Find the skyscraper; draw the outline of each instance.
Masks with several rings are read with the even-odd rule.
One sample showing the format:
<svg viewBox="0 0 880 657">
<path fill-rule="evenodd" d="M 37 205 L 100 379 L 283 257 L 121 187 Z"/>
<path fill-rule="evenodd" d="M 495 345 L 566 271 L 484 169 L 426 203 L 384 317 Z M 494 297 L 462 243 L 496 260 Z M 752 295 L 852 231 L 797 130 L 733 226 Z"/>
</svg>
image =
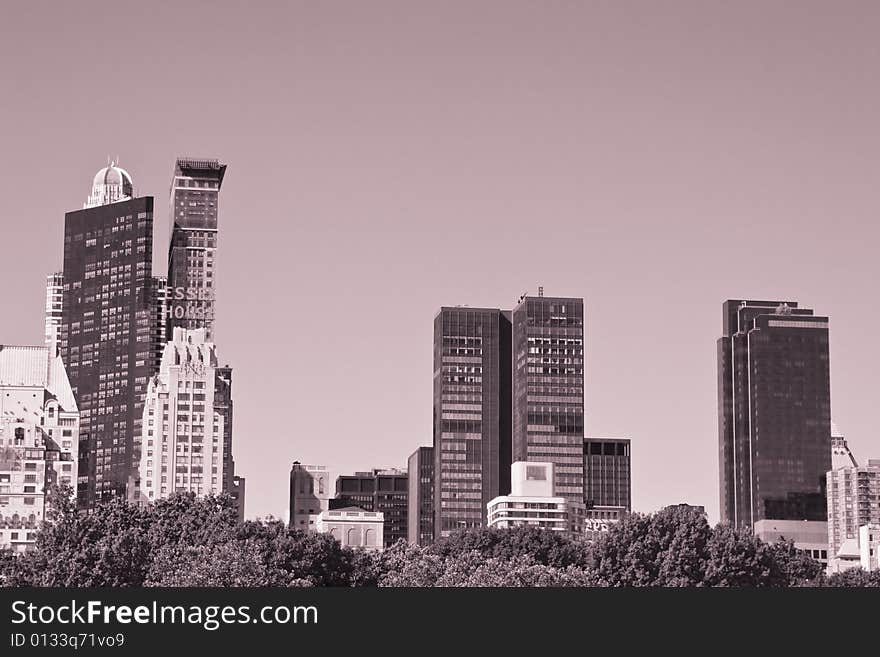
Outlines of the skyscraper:
<svg viewBox="0 0 880 657">
<path fill-rule="evenodd" d="M 434 537 L 434 503 L 433 499 L 434 485 L 434 447 L 420 447 L 408 458 L 408 490 L 407 503 L 408 507 L 407 536 L 409 543 L 422 546 L 432 544 Z"/>
<path fill-rule="evenodd" d="M 205 329 L 190 330 L 175 328 L 172 341 L 166 344 L 159 373 L 150 379 L 144 406 L 139 468 L 139 488 L 142 499 L 149 501 L 165 497 L 175 492 L 190 492 L 200 496 L 220 493 L 223 489 L 223 415 L 214 407 L 214 384 L 217 366 L 216 347 L 205 340 Z"/>
<path fill-rule="evenodd" d="M 723 305 L 723 335 L 717 342 L 719 407 L 719 445 L 721 520 L 739 526 L 752 528 L 760 520 L 791 520 L 826 521 L 825 476 L 831 465 L 830 386 L 828 318 L 815 315 L 811 309 L 799 308 L 796 302 L 728 300 Z"/>
<path fill-rule="evenodd" d="M 571 502 L 584 502 L 584 315 L 583 298 L 544 297 L 542 289 L 537 297 L 524 296 L 512 313 L 513 349 L 513 406 L 512 461 L 552 462 L 554 466 L 554 493 Z"/>
<path fill-rule="evenodd" d="M 482 526 L 486 524 L 486 504 L 498 495 L 509 491 L 510 455 L 510 315 L 498 309 L 459 307 L 442 307 L 434 319 L 434 416 L 433 420 L 435 539 L 459 529 Z"/>
<path fill-rule="evenodd" d="M 140 436 L 143 401 L 153 364 L 153 343 L 151 336 L 156 294 L 152 274 L 153 197 L 134 198 L 131 176 L 112 162 L 96 174 L 85 209 L 65 213 L 65 228 L 62 319 L 60 350 L 80 412 L 78 502 L 82 508 L 91 507 L 95 501 L 125 495 L 134 481 L 137 469 L 135 439 Z"/>
<path fill-rule="evenodd" d="M 214 159 L 177 158 L 170 189 L 171 237 L 168 264 L 169 312 L 168 330 L 169 340 L 176 326 L 191 329 L 202 328 L 206 329 L 206 340 L 214 341 L 215 271 L 215 255 L 218 242 L 218 207 L 219 193 L 227 166 Z"/>
<path fill-rule="evenodd" d="M 32 545 L 48 509 L 47 491 L 54 484 L 76 487 L 79 413 L 61 358 L 52 352 L 51 347 L 9 346 L 0 345 L 0 550 L 23 551 Z"/>
<path fill-rule="evenodd" d="M 631 512 L 631 471 L 630 440 L 623 438 L 598 438 L 586 437 L 584 441 L 584 501 L 588 508 L 601 507 L 620 507 L 627 513 Z"/>
<path fill-rule="evenodd" d="M 63 272 L 57 272 L 47 276 L 45 311 L 45 343 L 53 356 L 60 354 L 60 331 L 62 320 L 63 290 Z"/>
<path fill-rule="evenodd" d="M 407 538 L 407 510 L 408 498 L 407 472 L 395 469 L 382 470 L 375 469 L 369 472 L 359 472 L 352 475 L 338 476 L 336 482 L 336 497 L 329 502 L 329 509 L 339 509 L 355 506 L 365 511 L 378 512 L 383 513 L 383 546 L 390 547 L 399 540 Z"/>
<path fill-rule="evenodd" d="M 169 339 L 176 327 L 206 330 L 206 341 L 214 342 L 216 285 L 216 253 L 219 241 L 219 195 L 227 166 L 216 159 L 204 158 L 178 158 L 175 163 L 170 192 L 171 239 L 168 260 L 167 297 L 167 328 Z M 223 490 L 232 493 L 234 484 L 232 374 L 232 368 L 227 365 L 216 369 L 215 393 L 216 407 L 224 417 L 224 437 Z"/>
</svg>

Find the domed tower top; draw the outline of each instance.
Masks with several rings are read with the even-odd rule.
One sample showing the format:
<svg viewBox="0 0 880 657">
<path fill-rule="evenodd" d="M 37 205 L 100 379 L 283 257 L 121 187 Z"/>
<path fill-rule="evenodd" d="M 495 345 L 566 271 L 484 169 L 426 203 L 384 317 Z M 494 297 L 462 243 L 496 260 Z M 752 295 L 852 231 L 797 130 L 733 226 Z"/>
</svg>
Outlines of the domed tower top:
<svg viewBox="0 0 880 657">
<path fill-rule="evenodd" d="M 92 191 L 83 207 L 89 208 L 130 199 L 133 195 L 133 186 L 131 177 L 128 172 L 118 166 L 116 161 L 110 160 L 108 165 L 97 172 L 93 180 Z"/>
</svg>

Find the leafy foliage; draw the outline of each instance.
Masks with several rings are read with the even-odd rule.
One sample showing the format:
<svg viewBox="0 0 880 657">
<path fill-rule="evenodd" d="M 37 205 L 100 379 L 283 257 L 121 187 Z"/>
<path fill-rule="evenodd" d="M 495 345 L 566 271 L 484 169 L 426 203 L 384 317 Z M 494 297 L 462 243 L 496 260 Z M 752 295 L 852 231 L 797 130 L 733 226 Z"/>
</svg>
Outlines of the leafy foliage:
<svg viewBox="0 0 880 657">
<path fill-rule="evenodd" d="M 852 571 L 823 578 L 819 564 L 784 541 L 770 545 L 759 540 L 750 532 L 723 525 L 711 528 L 702 514 L 689 507 L 671 507 L 650 515 L 633 514 L 615 525 L 595 544 L 570 539 L 558 533 L 531 527 L 468 530 L 443 538 L 430 547 L 416 547 L 403 541 L 379 553 L 343 548 L 332 537 L 290 529 L 278 520 L 237 522 L 231 499 L 225 496 L 201 498 L 179 494 L 148 505 L 132 505 L 119 500 L 101 504 L 89 513 L 77 512 L 69 489 L 53 492 L 52 515 L 38 533 L 35 548 L 24 554 L 0 553 L 0 584 L 7 586 L 117 587 L 134 586 L 261 586 L 502 587 L 665 586 L 688 587 L 880 586 L 880 573 Z"/>
</svg>

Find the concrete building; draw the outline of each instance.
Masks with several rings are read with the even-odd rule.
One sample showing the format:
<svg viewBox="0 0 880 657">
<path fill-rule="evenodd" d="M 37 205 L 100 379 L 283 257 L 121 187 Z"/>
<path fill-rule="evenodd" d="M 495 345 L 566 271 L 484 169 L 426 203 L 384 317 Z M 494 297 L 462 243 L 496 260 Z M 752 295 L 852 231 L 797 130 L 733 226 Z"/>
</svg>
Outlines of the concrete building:
<svg viewBox="0 0 880 657">
<path fill-rule="evenodd" d="M 237 475 L 233 477 L 233 483 L 229 492 L 235 502 L 235 506 L 239 521 L 243 522 L 245 518 L 246 490 L 246 478 Z"/>
<path fill-rule="evenodd" d="M 366 511 L 357 507 L 346 507 L 344 508 L 323 511 L 318 514 L 315 521 L 315 530 L 319 533 L 327 533 L 340 542 L 343 547 L 360 548 L 373 551 L 383 549 L 383 513 Z"/>
<path fill-rule="evenodd" d="M 290 529 L 299 529 L 305 531 L 316 531 L 316 524 L 318 516 L 321 512 L 329 510 L 329 501 L 331 497 L 330 473 L 326 466 L 318 465 L 305 465 L 296 460 L 292 465 L 290 476 L 290 485 L 288 525 Z"/>
<path fill-rule="evenodd" d="M 47 514 L 47 493 L 52 485 L 70 486 L 71 495 L 76 493 L 80 415 L 61 357 L 53 353 L 51 347 L 0 346 L 0 549 L 24 550 L 34 542 L 36 530 Z"/>
<path fill-rule="evenodd" d="M 433 517 L 434 503 L 433 499 L 434 481 L 434 447 L 420 447 L 408 458 L 408 488 L 407 505 L 408 509 L 407 538 L 410 544 L 423 546 L 433 544 L 434 536 Z"/>
<path fill-rule="evenodd" d="M 775 543 L 781 539 L 792 541 L 796 549 L 801 550 L 827 567 L 829 559 L 829 553 L 827 539 L 827 523 L 823 521 L 789 520 L 781 520 L 765 519 L 755 522 L 754 531 L 755 536 L 766 543 Z"/>
<path fill-rule="evenodd" d="M 51 355 L 56 356 L 60 354 L 60 336 L 62 320 L 63 294 L 63 272 L 57 272 L 47 276 L 45 307 L 45 345 L 49 348 Z"/>
<path fill-rule="evenodd" d="M 329 509 L 336 509 L 354 506 L 366 511 L 381 512 L 383 516 L 383 545 L 388 548 L 398 541 L 407 539 L 408 511 L 408 475 L 406 471 L 397 469 L 375 469 L 368 472 L 358 472 L 353 475 L 343 475 L 336 478 L 336 498 L 329 500 Z"/>
<path fill-rule="evenodd" d="M 214 385 L 217 366 L 216 346 L 206 340 L 204 329 L 190 330 L 175 328 L 172 341 L 166 344 L 159 373 L 149 380 L 143 414 L 138 487 L 140 499 L 150 501 L 167 496 L 174 492 L 191 492 L 197 495 L 220 494 L 223 490 L 222 472 L 224 443 L 224 418 L 214 406 Z"/>
<path fill-rule="evenodd" d="M 551 462 L 530 462 L 518 461 L 511 465 L 511 494 L 493 498 L 487 505 L 488 527 L 493 528 L 508 528 L 527 525 L 539 527 L 554 531 L 572 533 L 574 528 L 569 512 L 569 504 L 565 497 L 554 495 L 554 471 L 555 465 Z"/>
<path fill-rule="evenodd" d="M 584 514 L 584 518 L 582 522 L 582 534 L 590 541 L 596 540 L 611 529 L 611 527 L 618 523 L 629 513 L 629 509 L 623 506 L 605 505 L 595 505 L 586 507 Z"/>
<path fill-rule="evenodd" d="M 880 524 L 874 523 L 870 523 L 860 527 L 859 532 L 859 542 L 860 564 L 861 568 L 866 571 L 872 571 L 880 569 L 880 535 Z"/>
<path fill-rule="evenodd" d="M 830 571 L 835 572 L 841 568 L 835 562 L 842 547 L 846 541 L 855 541 L 858 546 L 860 527 L 880 524 L 880 460 L 871 459 L 864 468 L 849 464 L 827 472 L 828 541 L 831 558 Z M 847 555 L 854 551 L 850 548 L 841 558 L 845 560 L 851 559 Z"/>
</svg>

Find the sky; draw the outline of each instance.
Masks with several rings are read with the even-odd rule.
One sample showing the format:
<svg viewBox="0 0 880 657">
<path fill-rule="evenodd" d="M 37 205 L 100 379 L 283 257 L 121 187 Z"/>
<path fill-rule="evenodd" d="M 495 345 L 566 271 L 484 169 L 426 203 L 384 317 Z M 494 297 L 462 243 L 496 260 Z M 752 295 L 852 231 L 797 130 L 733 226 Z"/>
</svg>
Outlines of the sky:
<svg viewBox="0 0 880 657">
<path fill-rule="evenodd" d="M 830 318 L 833 417 L 859 460 L 880 456 L 877 425 L 880 306 L 876 300 L 880 161 L 880 4 L 873 2 L 560 1 L 344 2 L 12 2 L 0 0 L 0 344 L 42 343 L 45 274 L 62 268 L 64 212 L 82 208 L 95 172 L 116 156 L 132 176 L 137 194 L 156 197 L 154 273 L 165 273 L 168 235 L 168 192 L 175 156 L 217 157 L 229 165 L 220 198 L 216 339 L 221 360 L 235 367 L 234 455 L 238 472 L 247 478 L 246 515 L 285 517 L 291 461 L 328 465 L 335 475 L 378 467 L 405 467 L 408 454 L 432 441 L 432 318 L 442 304 L 511 308 L 524 292 L 586 299 L 586 434 L 632 438 L 634 509 L 647 512 L 679 501 L 706 506 L 711 521 L 718 518 L 716 339 L 721 335 L 721 303 L 728 298 L 792 299 Z"/>
</svg>

